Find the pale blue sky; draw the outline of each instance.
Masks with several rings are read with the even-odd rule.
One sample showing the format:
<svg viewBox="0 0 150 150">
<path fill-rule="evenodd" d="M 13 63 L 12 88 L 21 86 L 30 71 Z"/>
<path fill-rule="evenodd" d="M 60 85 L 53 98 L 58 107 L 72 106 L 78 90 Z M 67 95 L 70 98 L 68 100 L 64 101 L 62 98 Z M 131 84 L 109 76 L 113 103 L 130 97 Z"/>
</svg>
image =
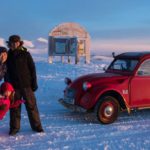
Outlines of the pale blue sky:
<svg viewBox="0 0 150 150">
<path fill-rule="evenodd" d="M 150 0 L 0 0 L 0 37 L 7 39 L 9 35 L 14 34 L 19 34 L 25 39 L 33 40 L 39 37 L 47 38 L 48 34 L 53 27 L 61 23 L 66 22 L 74 22 L 78 23 L 86 29 L 90 33 L 92 40 L 121 40 L 137 40 L 145 39 L 150 41 Z"/>
</svg>

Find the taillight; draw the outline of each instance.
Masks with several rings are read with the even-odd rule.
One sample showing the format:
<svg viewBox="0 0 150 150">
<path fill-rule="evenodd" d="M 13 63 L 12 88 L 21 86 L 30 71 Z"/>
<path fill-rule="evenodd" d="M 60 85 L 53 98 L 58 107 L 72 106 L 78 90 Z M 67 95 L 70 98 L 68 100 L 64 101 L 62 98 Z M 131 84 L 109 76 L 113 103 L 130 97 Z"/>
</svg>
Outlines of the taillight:
<svg viewBox="0 0 150 150">
<path fill-rule="evenodd" d="M 85 91 L 91 88 L 92 86 L 93 85 L 89 82 L 84 82 L 83 85 L 83 90 Z"/>
</svg>

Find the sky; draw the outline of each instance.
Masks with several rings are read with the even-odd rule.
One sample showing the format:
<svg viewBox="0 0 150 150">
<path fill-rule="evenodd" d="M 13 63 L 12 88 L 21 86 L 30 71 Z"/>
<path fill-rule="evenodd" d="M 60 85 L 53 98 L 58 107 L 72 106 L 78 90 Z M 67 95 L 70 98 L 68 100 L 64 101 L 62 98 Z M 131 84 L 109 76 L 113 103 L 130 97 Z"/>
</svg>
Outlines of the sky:
<svg viewBox="0 0 150 150">
<path fill-rule="evenodd" d="M 57 25 L 61 23 L 68 22 L 74 22 L 79 24 L 86 29 L 89 33 L 91 37 L 91 49 L 99 51 L 100 50 L 108 51 L 109 50 L 150 50 L 150 0 L 126 0 L 124 1 L 118 0 L 58 0 L 1 0 L 0 3 L 0 41 L 7 40 L 10 35 L 15 34 L 19 34 L 25 41 L 32 42 L 40 38 L 47 39 L 49 32 Z"/>
</svg>

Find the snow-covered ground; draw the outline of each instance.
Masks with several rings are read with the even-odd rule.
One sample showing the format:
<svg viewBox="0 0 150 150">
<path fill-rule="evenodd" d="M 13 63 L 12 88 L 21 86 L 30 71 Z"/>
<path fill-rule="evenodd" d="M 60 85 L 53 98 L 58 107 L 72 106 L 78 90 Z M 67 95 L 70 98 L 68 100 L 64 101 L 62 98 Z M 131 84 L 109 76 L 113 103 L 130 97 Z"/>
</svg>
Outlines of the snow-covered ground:
<svg viewBox="0 0 150 150">
<path fill-rule="evenodd" d="M 23 150 L 27 149 L 38 150 L 100 150 L 150 150 L 150 110 L 144 110 L 136 112 L 134 111 L 130 116 L 125 112 L 120 114 L 118 119 L 115 123 L 108 125 L 101 125 L 91 114 L 83 113 L 77 113 L 71 112 L 67 110 L 59 104 L 57 100 L 63 96 L 63 89 L 65 88 L 64 79 L 67 76 L 73 79 L 81 75 L 90 73 L 95 72 L 103 72 L 102 68 L 106 65 L 108 65 L 112 59 L 108 57 L 103 57 L 93 56 L 90 64 L 79 63 L 78 65 L 74 65 L 74 63 L 68 64 L 66 63 L 62 64 L 58 60 L 54 60 L 53 64 L 47 64 L 47 57 L 41 57 L 35 56 L 34 59 L 36 63 L 37 72 L 39 88 L 36 93 L 37 101 L 40 113 L 41 119 L 45 133 L 36 133 L 31 130 L 29 123 L 27 114 L 24 105 L 22 111 L 21 130 L 16 136 L 12 137 L 8 136 L 9 126 L 9 112 L 4 119 L 5 120 L 0 121 L 0 150 Z"/>
</svg>

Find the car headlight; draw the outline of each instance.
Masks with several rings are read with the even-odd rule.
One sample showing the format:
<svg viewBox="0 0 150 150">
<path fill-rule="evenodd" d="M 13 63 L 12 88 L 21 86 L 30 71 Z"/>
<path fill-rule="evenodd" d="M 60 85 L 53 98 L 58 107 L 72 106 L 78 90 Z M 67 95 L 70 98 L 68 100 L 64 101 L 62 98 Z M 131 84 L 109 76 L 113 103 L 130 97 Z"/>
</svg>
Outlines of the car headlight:
<svg viewBox="0 0 150 150">
<path fill-rule="evenodd" d="M 83 85 L 83 90 L 85 91 L 92 87 L 92 84 L 89 82 L 84 82 Z"/>
<path fill-rule="evenodd" d="M 72 82 L 70 78 L 66 77 L 64 81 L 66 85 L 70 85 Z"/>
</svg>

